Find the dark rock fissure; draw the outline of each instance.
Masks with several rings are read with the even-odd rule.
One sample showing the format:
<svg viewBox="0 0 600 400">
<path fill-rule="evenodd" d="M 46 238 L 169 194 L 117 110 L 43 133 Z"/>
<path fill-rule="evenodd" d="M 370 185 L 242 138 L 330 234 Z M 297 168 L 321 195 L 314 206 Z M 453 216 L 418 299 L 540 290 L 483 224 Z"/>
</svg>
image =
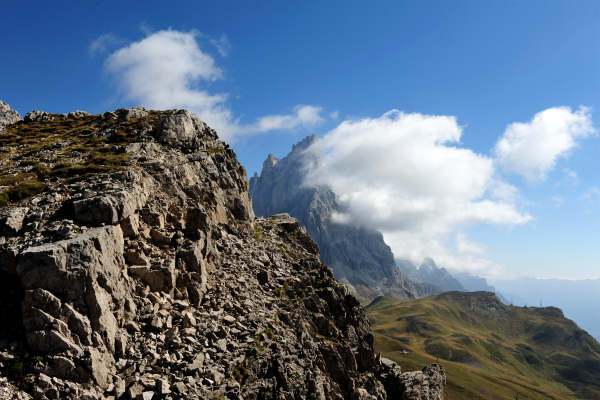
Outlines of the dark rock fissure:
<svg viewBox="0 0 600 400">
<path fill-rule="evenodd" d="M 20 280 L 17 275 L 8 273 L 0 270 L 0 347 L 4 347 L 14 342 L 24 342 L 24 338 L 25 330 L 23 325 L 22 308 L 22 302 L 24 298 L 24 291 Z"/>
</svg>

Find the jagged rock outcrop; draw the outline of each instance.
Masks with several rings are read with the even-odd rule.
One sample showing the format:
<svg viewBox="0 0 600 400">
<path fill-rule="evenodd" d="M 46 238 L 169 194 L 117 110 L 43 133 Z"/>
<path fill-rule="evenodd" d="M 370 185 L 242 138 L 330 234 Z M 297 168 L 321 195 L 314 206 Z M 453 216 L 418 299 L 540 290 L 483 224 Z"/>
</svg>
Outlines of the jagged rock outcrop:
<svg viewBox="0 0 600 400">
<path fill-rule="evenodd" d="M 467 272 L 453 272 L 452 276 L 461 284 L 465 291 L 473 292 L 484 291 L 495 293 L 498 298 L 505 304 L 511 303 L 493 286 L 489 285 L 486 279 L 472 274 Z"/>
<path fill-rule="evenodd" d="M 447 292 L 436 296 L 436 300 L 445 301 L 450 300 L 459 303 L 461 307 L 469 311 L 469 313 L 482 318 L 500 320 L 507 319 L 510 312 L 509 306 L 503 304 L 497 296 L 491 292 Z"/>
<path fill-rule="evenodd" d="M 374 355 L 370 325 L 359 303 L 320 260 L 318 247 L 289 214 L 255 219 L 244 169 L 237 161 L 234 152 L 208 126 L 187 111 L 152 111 L 137 108 L 92 115 L 80 111 L 67 114 L 29 113 L 23 121 L 10 125 L 0 137 L 0 151 L 8 156 L 0 160 L 0 276 L 0 393 L 4 398 L 69 399 L 380 399 L 393 398 L 392 389 L 408 399 L 438 399 L 443 370 L 433 380 L 402 373 L 395 364 L 383 363 Z"/>
<path fill-rule="evenodd" d="M 369 301 L 381 294 L 401 299 L 407 299 L 441 292 L 429 284 L 421 284 L 407 280 L 396 266 L 391 250 L 384 241 L 381 233 L 363 227 L 333 222 L 331 218 L 334 213 L 343 211 L 332 190 L 325 186 L 307 186 L 305 181 L 307 169 L 319 163 L 319 155 L 307 150 L 318 139 L 313 134 L 294 145 L 291 152 L 285 158 L 279 159 L 270 154 L 265 161 L 260 176 L 255 174 L 250 181 L 250 190 L 256 215 L 267 216 L 275 213 L 286 212 L 298 219 L 319 246 L 323 261 L 333 269 L 335 276 L 355 289 L 355 294 L 365 301 Z"/>
<path fill-rule="evenodd" d="M 14 110 L 11 110 L 10 106 L 4 102 L 0 100 L 0 135 L 4 131 L 6 127 L 19 121 L 21 118 L 18 112 Z"/>
<path fill-rule="evenodd" d="M 435 294 L 440 292 L 453 291 L 464 291 L 465 289 L 458 280 L 443 267 L 438 267 L 432 258 L 426 258 L 419 267 L 418 267 L 409 260 L 395 260 L 400 269 L 410 280 L 421 283 L 429 284 L 439 289 L 439 291 L 434 291 L 430 294 Z"/>
</svg>

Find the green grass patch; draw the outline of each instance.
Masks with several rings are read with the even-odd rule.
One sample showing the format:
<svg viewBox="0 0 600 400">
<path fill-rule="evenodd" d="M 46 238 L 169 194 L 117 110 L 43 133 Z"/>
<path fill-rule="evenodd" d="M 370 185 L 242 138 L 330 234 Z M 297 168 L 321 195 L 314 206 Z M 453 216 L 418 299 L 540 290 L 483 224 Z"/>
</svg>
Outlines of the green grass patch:
<svg viewBox="0 0 600 400">
<path fill-rule="evenodd" d="M 109 173 L 123 168 L 130 161 L 124 147 L 133 142 L 145 141 L 148 136 L 141 136 L 142 132 L 150 133 L 156 129 L 161 112 L 150 112 L 147 117 L 120 121 L 92 115 L 76 119 L 68 119 L 61 115 L 54 115 L 53 121 L 35 122 L 21 121 L 8 127 L 0 137 L 0 153 L 2 162 L 0 166 L 0 206 L 20 201 L 43 192 L 50 186 L 73 183 L 100 173 Z M 18 174 L 13 171 L 23 171 Z"/>
<path fill-rule="evenodd" d="M 210 155 L 223 153 L 225 149 L 221 146 L 216 146 L 218 147 L 209 147 L 205 149 L 206 153 Z"/>
</svg>

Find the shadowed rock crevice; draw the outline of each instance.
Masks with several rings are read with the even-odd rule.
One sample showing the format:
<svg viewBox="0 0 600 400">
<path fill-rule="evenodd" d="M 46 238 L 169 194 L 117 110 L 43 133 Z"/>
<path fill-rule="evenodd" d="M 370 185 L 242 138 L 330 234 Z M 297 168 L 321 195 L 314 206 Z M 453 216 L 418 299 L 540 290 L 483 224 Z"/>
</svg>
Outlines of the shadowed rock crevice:
<svg viewBox="0 0 600 400">
<path fill-rule="evenodd" d="M 0 270 L 0 321 L 3 321 L 0 325 L 0 348 L 5 348 L 14 342 L 19 343 L 24 342 L 25 334 L 25 330 L 23 324 L 21 305 L 24 298 L 24 291 L 19 278 L 15 274 L 11 274 Z"/>
<path fill-rule="evenodd" d="M 23 386 L 25 376 L 33 371 L 32 366 L 37 360 L 39 356 L 34 355 L 27 346 L 26 337 L 26 330 L 23 323 L 22 303 L 25 295 L 23 288 L 19 279 L 16 275 L 4 271 L 0 271 L 0 390 L 0 399 L 5 394 L 2 390 L 2 387 L 10 384 L 1 377 L 9 378 L 15 386 Z"/>
</svg>

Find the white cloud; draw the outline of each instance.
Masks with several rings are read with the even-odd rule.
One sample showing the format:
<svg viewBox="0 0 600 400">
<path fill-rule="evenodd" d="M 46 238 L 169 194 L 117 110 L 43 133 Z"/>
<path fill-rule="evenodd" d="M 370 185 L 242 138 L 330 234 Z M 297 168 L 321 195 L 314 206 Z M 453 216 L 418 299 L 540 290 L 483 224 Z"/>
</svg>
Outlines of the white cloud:
<svg viewBox="0 0 600 400">
<path fill-rule="evenodd" d="M 122 39 L 112 34 L 103 34 L 90 43 L 88 50 L 93 55 L 100 54 L 105 52 L 109 50 L 109 48 L 115 47 L 123 43 Z"/>
<path fill-rule="evenodd" d="M 468 239 L 467 235 L 462 232 L 458 232 L 456 235 L 456 247 L 459 253 L 466 254 L 485 254 L 485 248 L 479 244 Z"/>
<path fill-rule="evenodd" d="M 420 235 L 409 232 L 385 233 L 386 243 L 392 247 L 395 253 L 405 254 L 402 258 L 409 258 L 418 265 L 427 257 L 433 258 L 438 265 L 452 271 L 466 272 L 485 277 L 498 277 L 507 276 L 504 267 L 491 260 L 487 254 L 487 250 L 481 245 L 466 238 L 466 236 L 461 237 L 459 232 L 452 242 L 451 237 L 442 238 Z"/>
<path fill-rule="evenodd" d="M 226 57 L 231 49 L 231 45 L 229 41 L 225 35 L 223 34 L 217 39 L 211 38 L 209 39 L 210 43 L 214 46 L 222 57 Z"/>
<path fill-rule="evenodd" d="M 518 198 L 518 189 L 514 186 L 498 179 L 492 186 L 491 193 L 492 198 L 506 201 L 510 203 L 514 203 Z"/>
<path fill-rule="evenodd" d="M 308 105 L 299 105 L 294 108 L 294 113 L 287 115 L 274 115 L 262 117 L 255 123 L 248 126 L 248 129 L 253 132 L 263 132 L 275 130 L 292 130 L 301 127 L 311 127 L 319 124 L 325 120 L 320 115 L 322 111 L 322 108 Z"/>
<path fill-rule="evenodd" d="M 552 196 L 551 199 L 552 203 L 555 208 L 559 208 L 563 206 L 565 202 L 565 200 L 563 197 L 559 196 Z"/>
<path fill-rule="evenodd" d="M 431 257 L 443 266 L 458 267 L 461 259 L 457 251 L 452 252 L 446 240 L 451 233 L 473 224 L 485 223 L 507 226 L 523 224 L 532 218 L 518 210 L 514 202 L 516 189 L 498 179 L 492 159 L 459 146 L 462 130 L 454 117 L 404 113 L 394 110 L 380 117 L 344 121 L 312 146 L 311 150 L 323 153 L 322 162 L 310 170 L 307 181 L 313 184 L 325 184 L 330 186 L 347 208 L 345 216 L 337 216 L 337 220 L 355 223 L 382 231 L 397 258 L 408 258 L 418 262 L 425 257 Z"/>
<path fill-rule="evenodd" d="M 209 89 L 211 83 L 222 78 L 224 74 L 223 70 L 217 66 L 213 57 L 199 47 L 196 32 L 183 32 L 172 30 L 164 30 L 148 34 L 144 39 L 125 46 L 111 54 L 106 61 L 105 68 L 115 80 L 125 98 L 140 105 L 156 109 L 185 108 L 195 113 L 217 131 L 221 137 L 230 140 L 238 135 L 279 130 L 288 130 L 311 127 L 323 121 L 320 116 L 321 108 L 307 105 L 297 106 L 290 115 L 277 115 L 265 116 L 250 124 L 242 124 L 234 115 L 227 103 L 228 93 L 213 93 Z M 224 51 L 222 42 L 220 51 Z"/>
<path fill-rule="evenodd" d="M 581 200 L 592 201 L 597 201 L 600 197 L 600 188 L 596 186 L 592 186 L 587 189 L 583 192 L 579 198 Z"/>
<path fill-rule="evenodd" d="M 567 179 L 574 183 L 578 183 L 579 182 L 579 178 L 577 173 L 573 170 L 568 168 L 564 168 L 563 171 Z"/>
<path fill-rule="evenodd" d="M 552 170 L 559 158 L 568 156 L 570 150 L 576 146 L 577 140 L 592 135 L 595 131 L 593 127 L 589 109 L 582 107 L 573 112 L 569 107 L 554 107 L 542 111 L 536 114 L 531 121 L 526 123 L 516 122 L 509 125 L 502 136 L 495 145 L 494 152 L 498 162 L 505 170 L 520 174 L 529 180 L 544 179 L 548 172 Z"/>
</svg>

